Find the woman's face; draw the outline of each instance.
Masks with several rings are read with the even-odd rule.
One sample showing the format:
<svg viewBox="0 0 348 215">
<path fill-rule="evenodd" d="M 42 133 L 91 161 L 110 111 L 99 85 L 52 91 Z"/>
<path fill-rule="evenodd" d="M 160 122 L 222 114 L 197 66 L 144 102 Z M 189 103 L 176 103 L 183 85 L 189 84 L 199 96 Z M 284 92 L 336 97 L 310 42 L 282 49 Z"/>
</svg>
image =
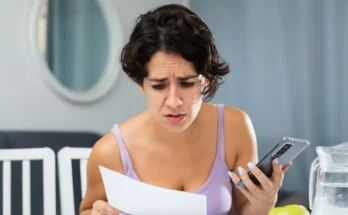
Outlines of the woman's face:
<svg viewBox="0 0 348 215">
<path fill-rule="evenodd" d="M 187 128 L 194 120 L 198 114 L 202 103 L 202 93 L 205 82 L 204 76 L 198 75 L 192 62 L 189 62 L 179 55 L 171 53 L 167 53 L 160 51 L 154 54 L 146 66 L 148 76 L 145 78 L 141 87 L 145 95 L 149 112 L 158 124 L 165 127 L 168 130 L 172 132 L 180 132 Z"/>
</svg>

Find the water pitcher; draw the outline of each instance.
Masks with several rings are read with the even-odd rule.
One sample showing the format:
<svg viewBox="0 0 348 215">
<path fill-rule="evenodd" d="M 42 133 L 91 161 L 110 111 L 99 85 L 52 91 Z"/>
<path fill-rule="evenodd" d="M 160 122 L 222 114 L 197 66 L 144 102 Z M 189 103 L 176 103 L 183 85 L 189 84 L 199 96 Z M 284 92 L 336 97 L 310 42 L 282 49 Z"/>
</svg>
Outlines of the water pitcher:
<svg viewBox="0 0 348 215">
<path fill-rule="evenodd" d="M 318 156 L 312 163 L 310 173 L 309 190 L 309 200 L 310 208 L 312 211 L 311 215 L 341 215 L 348 214 L 348 142 L 347 142 L 331 147 L 317 147 L 316 149 Z"/>
</svg>

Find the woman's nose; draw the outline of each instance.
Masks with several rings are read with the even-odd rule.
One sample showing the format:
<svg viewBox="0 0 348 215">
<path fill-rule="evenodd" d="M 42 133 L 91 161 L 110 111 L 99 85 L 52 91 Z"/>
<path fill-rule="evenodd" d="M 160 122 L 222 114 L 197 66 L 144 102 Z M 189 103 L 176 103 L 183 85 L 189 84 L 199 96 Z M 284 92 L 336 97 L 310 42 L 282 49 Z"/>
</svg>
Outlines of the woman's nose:
<svg viewBox="0 0 348 215">
<path fill-rule="evenodd" d="M 166 100 L 166 105 L 171 108 L 173 109 L 178 108 L 181 104 L 182 106 L 183 102 L 179 95 L 178 94 L 177 90 L 175 89 L 170 89 L 168 95 L 168 96 Z"/>
</svg>

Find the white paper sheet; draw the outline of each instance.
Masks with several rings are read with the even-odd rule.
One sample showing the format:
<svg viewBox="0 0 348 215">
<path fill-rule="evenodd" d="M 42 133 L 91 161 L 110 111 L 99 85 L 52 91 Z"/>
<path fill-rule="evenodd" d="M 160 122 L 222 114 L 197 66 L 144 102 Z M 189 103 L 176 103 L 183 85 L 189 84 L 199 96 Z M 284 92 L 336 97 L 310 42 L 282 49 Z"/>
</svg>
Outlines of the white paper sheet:
<svg viewBox="0 0 348 215">
<path fill-rule="evenodd" d="M 207 209 L 206 196 L 198 194 L 191 193 L 162 188 L 143 183 L 116 172 L 103 167 L 99 166 L 103 181 L 109 205 L 122 211 L 128 214 L 137 215 L 192 215 L 207 215 Z"/>
</svg>

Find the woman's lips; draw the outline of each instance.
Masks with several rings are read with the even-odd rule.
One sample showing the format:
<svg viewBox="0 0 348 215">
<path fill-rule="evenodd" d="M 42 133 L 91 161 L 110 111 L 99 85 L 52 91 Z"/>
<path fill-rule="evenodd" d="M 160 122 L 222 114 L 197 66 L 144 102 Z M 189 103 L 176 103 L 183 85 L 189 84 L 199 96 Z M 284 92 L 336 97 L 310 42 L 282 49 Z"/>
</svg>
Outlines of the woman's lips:
<svg viewBox="0 0 348 215">
<path fill-rule="evenodd" d="M 166 115 L 166 118 L 172 123 L 179 123 L 183 121 L 186 117 L 186 115 L 184 114 L 175 114 L 177 115 L 173 114 L 168 114 L 170 115 Z"/>
</svg>

